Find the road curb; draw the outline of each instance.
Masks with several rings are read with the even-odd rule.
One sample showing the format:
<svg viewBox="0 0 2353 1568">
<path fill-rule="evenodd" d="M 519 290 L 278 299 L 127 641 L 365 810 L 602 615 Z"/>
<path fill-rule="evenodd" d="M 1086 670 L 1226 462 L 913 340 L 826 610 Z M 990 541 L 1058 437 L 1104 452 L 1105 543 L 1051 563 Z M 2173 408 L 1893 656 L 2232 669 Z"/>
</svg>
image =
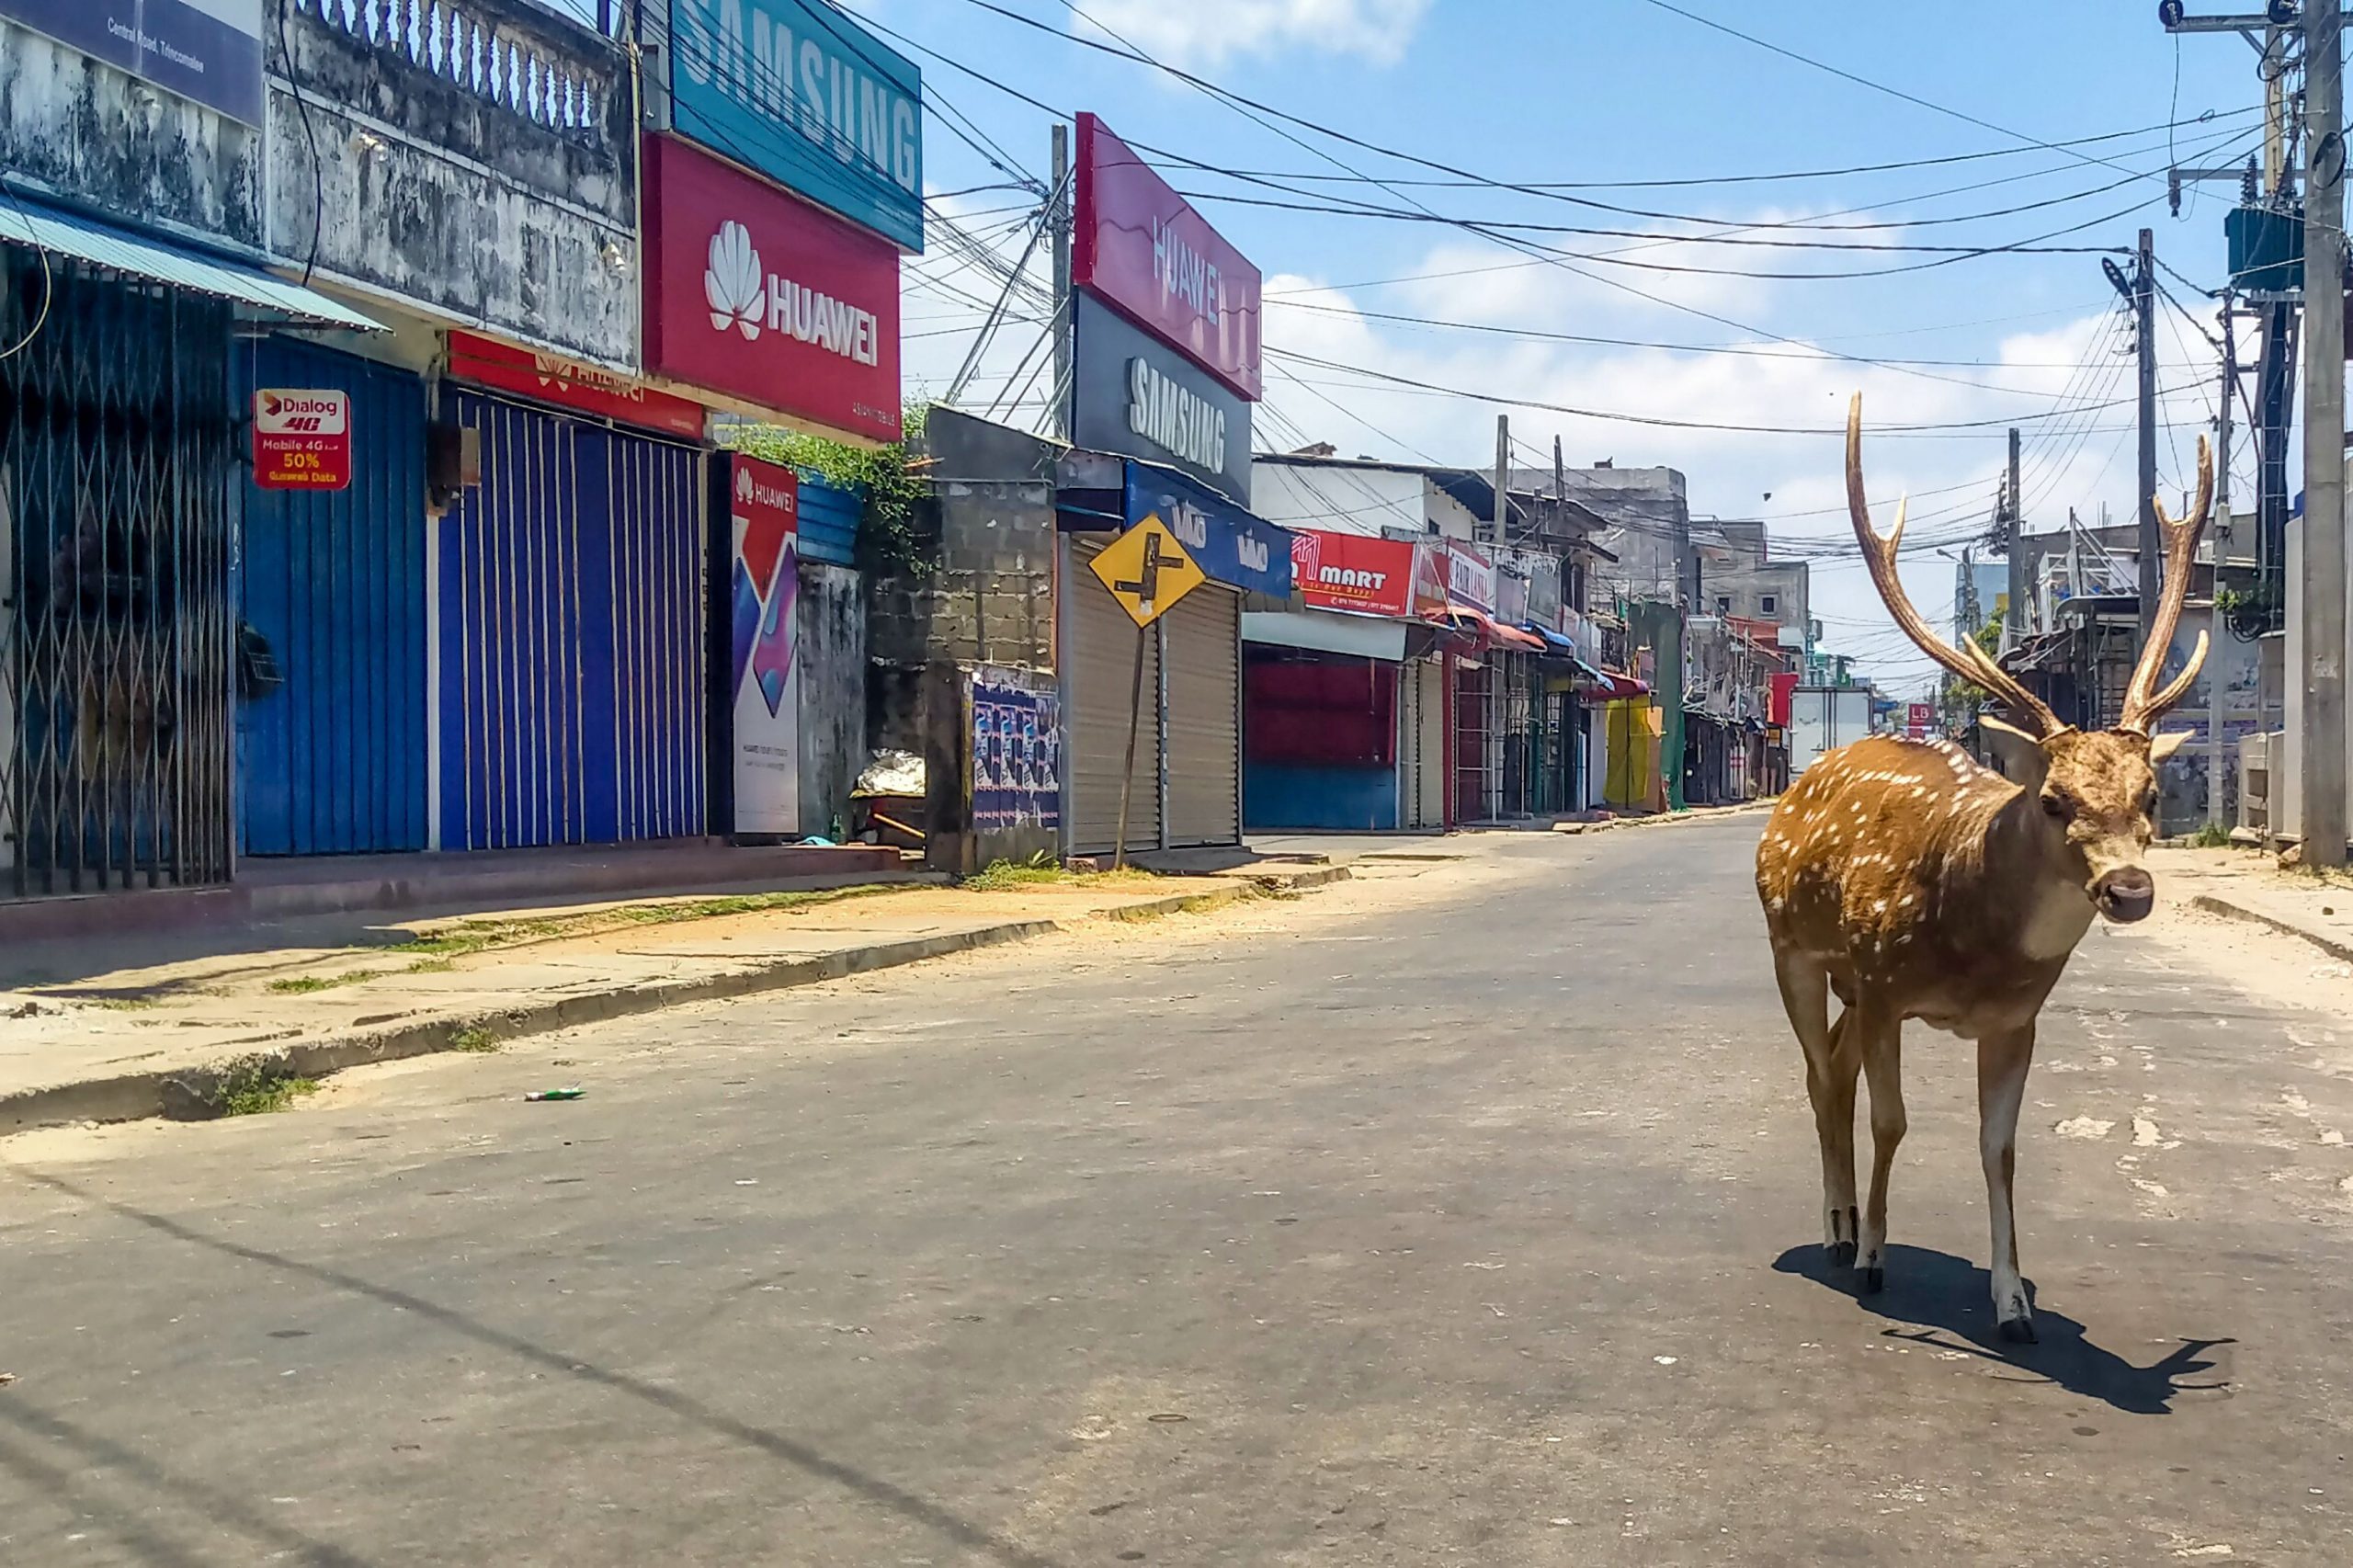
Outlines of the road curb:
<svg viewBox="0 0 2353 1568">
<path fill-rule="evenodd" d="M 2331 957 L 2345 961 L 2353 962 L 2353 945 L 2339 941 L 2299 925 L 2210 893 L 2197 893 L 2189 900 L 2192 907 L 2227 918 L 2257 925 L 2302 939 Z"/>
<path fill-rule="evenodd" d="M 1227 884 L 1064 918 L 1011 921 L 964 932 L 872 944 L 815 958 L 784 959 L 744 972 L 636 985 L 511 1008 L 482 1010 L 361 1030 L 236 1058 L 240 1064 L 259 1060 L 288 1077 L 320 1078 L 359 1066 L 494 1044 L 693 1003 L 732 999 L 894 968 L 962 952 L 1029 940 L 1103 919 L 1131 921 L 1213 909 L 1279 888 L 1324 885 L 1348 877 L 1345 867 L 1331 867 L 1290 876 L 1228 879 Z M 0 1096 L 0 1134 L 85 1122 L 117 1122 L 148 1119 L 206 1119 L 215 1115 L 209 1096 L 228 1062 L 207 1067 L 121 1074 Z"/>
<path fill-rule="evenodd" d="M 1686 824 L 1770 811 L 1775 801 L 1756 801 L 1734 806 L 1694 808 L 1677 812 L 1614 818 L 1595 822 L 1553 824 L 1549 831 L 1569 835 L 1658 825 Z"/>
</svg>

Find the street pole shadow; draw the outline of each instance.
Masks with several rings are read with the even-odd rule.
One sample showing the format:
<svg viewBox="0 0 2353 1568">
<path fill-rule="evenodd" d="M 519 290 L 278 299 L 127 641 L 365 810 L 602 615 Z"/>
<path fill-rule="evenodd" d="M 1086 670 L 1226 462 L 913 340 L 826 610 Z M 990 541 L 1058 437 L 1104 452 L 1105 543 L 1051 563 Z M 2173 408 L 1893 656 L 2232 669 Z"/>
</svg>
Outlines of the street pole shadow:
<svg viewBox="0 0 2353 1568">
<path fill-rule="evenodd" d="M 1862 1311 L 1893 1324 L 1882 1334 L 1945 1350 L 1969 1353 L 2028 1375 L 2007 1381 L 2045 1381 L 2129 1415 L 2172 1415 L 2172 1400 L 2182 1392 L 2228 1389 L 2228 1379 L 2200 1382 L 2183 1381 L 2217 1366 L 2205 1352 L 2237 1342 L 2230 1337 L 2183 1339 L 2178 1347 L 2146 1367 L 2136 1366 L 2092 1340 L 2083 1324 L 2037 1303 L 2034 1321 L 2040 1342 L 2022 1346 L 2001 1340 L 1993 1312 L 1988 1270 L 1943 1252 L 1905 1245 L 1890 1245 L 1884 1290 L 1868 1296 L 1858 1291 L 1856 1270 L 1830 1267 L 1820 1245 L 1792 1246 L 1775 1261 L 1775 1271 L 1802 1277 L 1853 1300 Z"/>
<path fill-rule="evenodd" d="M 759 1453 L 938 1534 L 967 1560 L 1006 1568 L 1066 1568 L 1057 1559 L 1034 1551 L 927 1497 L 828 1455 L 809 1443 L 743 1419 L 668 1386 L 576 1358 L 563 1349 L 480 1321 L 432 1300 L 339 1269 L 217 1236 L 163 1214 L 142 1210 L 33 1167 L 0 1160 L 1 1169 L 188 1245 L 317 1283 L 376 1305 L 410 1313 L 446 1331 L 549 1372 L 588 1383 Z M 103 1467 L 141 1473 L 122 1451 L 97 1449 L 84 1441 L 74 1443 Z M 80 1436 L 50 1416 L 50 1431 L 12 1415 L 5 1417 L 36 1435 L 71 1439 Z M 310 1561 L 332 1567 L 347 1560 L 333 1548 L 300 1541 Z M 8 1469 L 8 1449 L 0 1445 L 0 1469 Z"/>
</svg>

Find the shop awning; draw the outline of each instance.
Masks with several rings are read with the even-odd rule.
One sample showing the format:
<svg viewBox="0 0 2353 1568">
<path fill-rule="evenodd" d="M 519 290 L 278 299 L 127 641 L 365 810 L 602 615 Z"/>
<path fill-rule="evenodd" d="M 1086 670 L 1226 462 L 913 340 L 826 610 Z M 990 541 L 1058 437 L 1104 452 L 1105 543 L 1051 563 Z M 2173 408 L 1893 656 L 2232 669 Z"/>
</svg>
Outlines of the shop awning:
<svg viewBox="0 0 2353 1568">
<path fill-rule="evenodd" d="M 1500 624 L 1485 612 L 1465 606 L 1449 606 L 1446 615 L 1458 626 L 1475 629 L 1483 633 L 1496 644 L 1524 651 L 1546 651 L 1548 646 L 1543 639 L 1531 633 Z"/>
<path fill-rule="evenodd" d="M 1521 630 L 1538 637 L 1551 652 L 1563 655 L 1574 662 L 1577 646 L 1574 639 L 1533 620 L 1521 622 Z"/>
<path fill-rule="evenodd" d="M 1395 662 L 1404 660 L 1406 651 L 1406 622 L 1340 612 L 1265 612 L 1245 609 L 1240 619 L 1243 642 Z"/>
<path fill-rule="evenodd" d="M 1594 684 L 1593 696 L 1605 700 L 1627 699 L 1648 695 L 1650 688 L 1647 683 L 1619 671 L 1591 665 L 1578 660 L 1580 670 L 1590 676 Z"/>
<path fill-rule="evenodd" d="M 318 291 L 274 277 L 265 272 L 149 234 L 141 234 L 36 204 L 10 202 L 0 206 L 0 238 L 243 304 L 275 319 L 365 331 L 384 329 L 381 324 Z"/>
</svg>

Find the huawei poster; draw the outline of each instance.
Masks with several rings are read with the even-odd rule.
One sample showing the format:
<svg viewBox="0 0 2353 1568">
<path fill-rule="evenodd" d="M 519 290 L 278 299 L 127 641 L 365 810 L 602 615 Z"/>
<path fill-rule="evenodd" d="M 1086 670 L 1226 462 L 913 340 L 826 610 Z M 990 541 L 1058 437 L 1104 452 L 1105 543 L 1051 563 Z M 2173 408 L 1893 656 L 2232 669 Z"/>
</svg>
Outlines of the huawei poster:
<svg viewBox="0 0 2353 1568">
<path fill-rule="evenodd" d="M 733 829 L 738 835 L 787 835 L 799 834 L 798 735 L 794 628 L 797 594 L 797 476 L 789 469 L 735 453 L 730 481 L 733 529 Z"/>
</svg>

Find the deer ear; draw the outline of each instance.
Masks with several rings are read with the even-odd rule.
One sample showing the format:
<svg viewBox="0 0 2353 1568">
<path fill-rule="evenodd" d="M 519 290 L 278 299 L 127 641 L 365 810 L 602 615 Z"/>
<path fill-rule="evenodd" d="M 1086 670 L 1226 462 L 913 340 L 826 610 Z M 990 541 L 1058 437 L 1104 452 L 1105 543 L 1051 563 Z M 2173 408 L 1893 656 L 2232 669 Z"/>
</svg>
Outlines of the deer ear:
<svg viewBox="0 0 2353 1568">
<path fill-rule="evenodd" d="M 1981 715 L 1978 722 L 1986 734 L 2002 775 L 2031 792 L 2038 791 L 2048 771 L 2048 755 L 2038 738 L 2025 731 L 1990 715 Z"/>
<path fill-rule="evenodd" d="M 2158 734 L 2151 739 L 2149 753 L 2149 759 L 2153 766 L 2164 762 L 2193 736 L 2189 732 L 2175 732 Z"/>
</svg>

